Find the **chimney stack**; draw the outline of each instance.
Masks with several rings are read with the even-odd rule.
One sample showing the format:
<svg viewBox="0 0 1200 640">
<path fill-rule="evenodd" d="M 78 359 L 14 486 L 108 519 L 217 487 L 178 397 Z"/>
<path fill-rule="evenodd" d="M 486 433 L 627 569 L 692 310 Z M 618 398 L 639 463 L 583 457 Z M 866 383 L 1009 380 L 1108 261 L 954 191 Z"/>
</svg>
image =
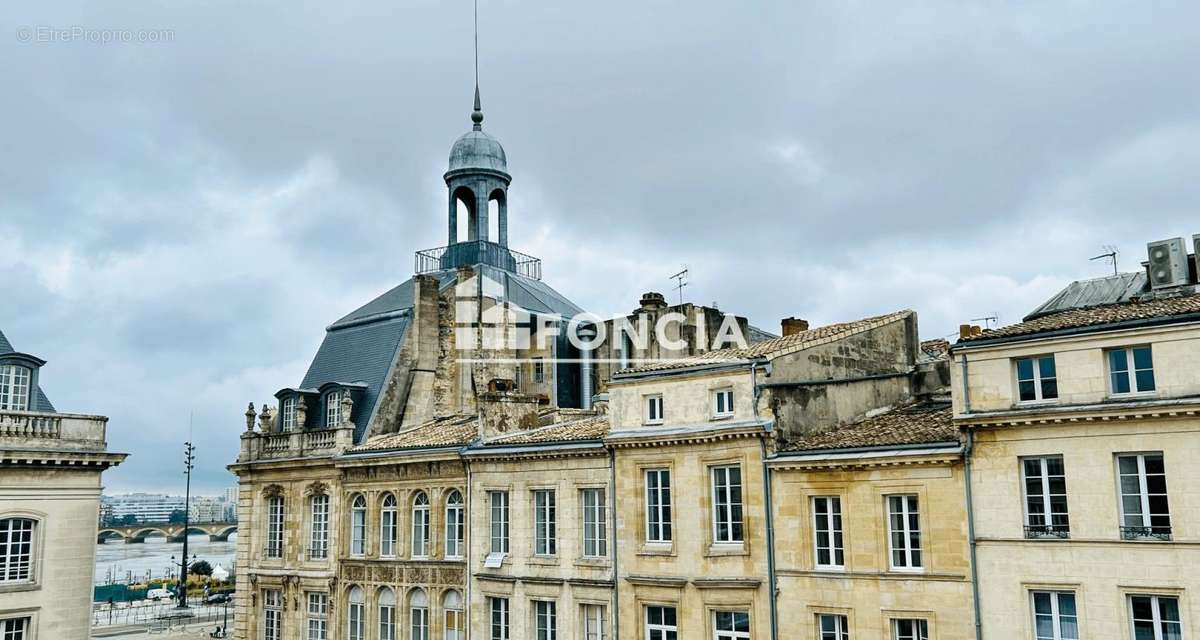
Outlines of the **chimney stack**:
<svg viewBox="0 0 1200 640">
<path fill-rule="evenodd" d="M 807 320 L 790 317 L 781 320 L 781 330 L 784 337 L 800 333 L 809 330 L 809 324 Z"/>
<path fill-rule="evenodd" d="M 959 328 L 959 333 L 960 339 L 963 339 L 976 336 L 981 335 L 983 331 L 981 327 L 977 325 L 961 324 Z"/>
<path fill-rule="evenodd" d="M 654 310 L 664 308 L 667 306 L 664 295 L 658 292 L 645 292 L 640 301 L 641 308 L 644 310 Z"/>
</svg>

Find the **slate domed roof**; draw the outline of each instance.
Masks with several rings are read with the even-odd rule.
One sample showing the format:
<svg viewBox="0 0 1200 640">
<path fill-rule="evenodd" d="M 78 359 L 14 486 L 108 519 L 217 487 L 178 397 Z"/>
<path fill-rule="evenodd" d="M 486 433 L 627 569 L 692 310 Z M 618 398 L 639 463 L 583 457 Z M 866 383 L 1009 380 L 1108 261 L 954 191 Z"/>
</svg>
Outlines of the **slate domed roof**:
<svg viewBox="0 0 1200 640">
<path fill-rule="evenodd" d="M 452 172 L 467 169 L 481 169 L 501 172 L 507 174 L 506 156 L 503 148 L 498 140 L 481 130 L 471 130 L 456 140 L 452 147 L 449 155 L 448 172 Z"/>
</svg>

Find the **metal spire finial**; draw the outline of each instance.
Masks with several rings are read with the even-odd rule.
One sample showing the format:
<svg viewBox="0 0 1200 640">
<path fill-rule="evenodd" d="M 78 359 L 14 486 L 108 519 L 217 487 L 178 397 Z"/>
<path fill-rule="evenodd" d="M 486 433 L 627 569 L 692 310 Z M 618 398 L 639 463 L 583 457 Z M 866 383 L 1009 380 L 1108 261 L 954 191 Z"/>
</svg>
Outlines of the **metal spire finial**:
<svg viewBox="0 0 1200 640">
<path fill-rule="evenodd" d="M 479 85 L 478 41 L 478 0 L 474 0 L 474 60 L 475 82 L 474 108 L 471 118 L 474 130 L 481 130 L 481 124 L 483 120 L 483 115 L 481 108 Z"/>
</svg>

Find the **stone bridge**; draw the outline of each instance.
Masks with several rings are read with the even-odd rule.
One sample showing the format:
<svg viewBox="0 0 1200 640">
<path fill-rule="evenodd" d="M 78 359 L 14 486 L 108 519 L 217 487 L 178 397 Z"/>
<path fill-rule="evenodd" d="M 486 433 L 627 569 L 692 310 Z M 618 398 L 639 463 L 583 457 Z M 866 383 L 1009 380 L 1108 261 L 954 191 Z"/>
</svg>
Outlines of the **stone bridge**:
<svg viewBox="0 0 1200 640">
<path fill-rule="evenodd" d="M 183 523 L 141 523 L 133 525 L 105 527 L 99 529 L 96 542 L 103 544 L 107 539 L 123 538 L 126 544 L 135 543 L 143 543 L 147 536 L 158 534 L 164 535 L 168 542 L 181 542 L 186 534 L 208 534 L 210 541 L 228 541 L 229 535 L 237 532 L 237 522 L 211 522 L 209 523 L 190 523 L 185 530 Z"/>
</svg>

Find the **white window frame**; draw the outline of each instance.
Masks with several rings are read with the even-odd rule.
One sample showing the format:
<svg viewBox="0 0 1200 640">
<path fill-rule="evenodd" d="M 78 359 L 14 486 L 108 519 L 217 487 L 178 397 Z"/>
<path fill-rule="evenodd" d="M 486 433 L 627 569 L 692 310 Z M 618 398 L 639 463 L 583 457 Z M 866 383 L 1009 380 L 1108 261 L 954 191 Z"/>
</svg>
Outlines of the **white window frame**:
<svg viewBox="0 0 1200 640">
<path fill-rule="evenodd" d="M 421 559 L 428 558 L 430 554 L 431 539 L 430 504 L 428 494 L 424 491 L 419 491 L 414 494 L 412 501 L 412 534 L 411 557 Z"/>
<path fill-rule="evenodd" d="M 380 503 L 381 507 L 380 514 L 380 544 L 379 555 L 384 558 L 395 558 L 398 544 L 398 501 L 393 493 L 386 493 Z"/>
<path fill-rule="evenodd" d="M 816 627 L 818 640 L 849 640 L 849 620 L 848 616 L 844 614 L 826 613 L 817 613 Z M 834 629 L 828 632 L 824 630 L 824 621 L 827 619 L 833 620 Z"/>
<path fill-rule="evenodd" d="M 504 490 L 488 491 L 489 505 L 489 518 L 490 554 L 508 554 L 510 549 L 509 520 L 509 492 Z"/>
<path fill-rule="evenodd" d="M 891 571 L 904 572 L 923 572 L 925 563 L 924 550 L 922 543 L 923 536 L 920 523 L 920 499 L 918 494 L 893 494 L 886 497 L 888 532 L 889 567 Z M 902 519 L 902 529 L 898 531 L 894 528 L 893 515 L 900 515 Z M 904 544 L 902 548 L 897 549 L 895 545 L 895 533 L 901 533 Z M 896 560 L 896 554 L 899 550 L 905 563 L 897 565 Z M 893 500 L 899 499 L 900 511 L 894 511 Z M 911 526 L 911 518 L 914 514 L 917 518 L 917 525 L 915 529 Z M 915 532 L 917 539 L 917 546 L 912 546 L 912 537 Z M 916 501 L 916 510 L 910 508 L 910 499 Z"/>
<path fill-rule="evenodd" d="M 538 357 L 536 358 L 532 358 L 533 372 L 533 376 L 535 384 L 541 384 L 545 382 L 545 365 L 544 358 Z"/>
<path fill-rule="evenodd" d="M 1020 457 L 1024 519 L 1027 538 L 1053 537 L 1058 538 L 1068 538 L 1070 533 L 1069 504 L 1066 512 L 1056 513 L 1052 511 L 1052 498 L 1061 495 L 1065 504 L 1067 496 L 1066 492 L 1065 459 L 1060 455 Z M 1063 472 L 1062 477 L 1064 494 L 1051 493 L 1051 478 L 1060 476 L 1050 474 L 1049 464 L 1053 460 L 1061 461 Z M 1039 494 L 1031 495 L 1029 489 L 1029 482 L 1031 478 L 1028 474 L 1027 463 L 1036 462 L 1039 468 L 1038 482 L 1040 489 Z M 1040 501 L 1043 509 L 1042 516 L 1045 521 L 1042 525 L 1037 525 L 1032 522 L 1034 515 L 1030 509 L 1030 500 Z M 1067 521 L 1066 525 L 1054 525 L 1055 515 L 1063 516 Z M 1035 535 L 1037 527 L 1043 530 L 1043 535 Z"/>
<path fill-rule="evenodd" d="M 1165 487 L 1166 483 L 1165 457 L 1163 452 L 1132 452 L 1128 453 L 1119 453 L 1114 456 L 1116 468 L 1119 512 L 1122 538 L 1127 540 L 1146 539 L 1170 539 L 1173 533 L 1173 525 L 1170 510 L 1170 496 L 1169 487 Z M 1167 512 L 1163 514 L 1153 514 L 1150 510 L 1150 495 L 1162 495 L 1167 501 Z M 1160 494 L 1150 494 L 1148 484 L 1149 475 L 1162 475 L 1164 487 L 1168 493 Z M 1126 514 L 1124 497 L 1138 495 L 1141 514 Z M 1146 470 L 1146 458 L 1159 458 L 1162 462 L 1163 474 L 1149 474 Z M 1151 524 L 1155 515 L 1160 516 L 1166 515 L 1168 522 L 1167 531 L 1158 536 L 1154 535 L 1154 529 L 1162 529 Z M 1128 458 L 1135 459 L 1137 464 L 1136 475 L 1122 473 L 1120 464 L 1121 460 Z M 1125 492 L 1122 479 L 1127 476 L 1137 478 L 1139 486 L 1137 494 Z M 1140 528 L 1149 530 L 1149 535 L 1132 536 L 1125 530 Z M 1140 516 L 1141 525 L 1128 525 L 1128 518 Z"/>
<path fill-rule="evenodd" d="M 328 640 L 328 592 L 307 592 L 306 602 L 307 640 Z"/>
<path fill-rule="evenodd" d="M 351 587 L 348 593 L 347 610 L 347 640 L 365 640 L 365 613 L 366 601 L 365 592 L 358 585 Z M 355 598 L 357 593 L 357 601 Z"/>
<path fill-rule="evenodd" d="M 283 607 L 282 592 L 278 589 L 263 589 L 263 640 L 282 640 Z"/>
<path fill-rule="evenodd" d="M 488 627 L 490 640 L 510 640 L 510 605 L 508 597 L 488 597 L 489 613 Z"/>
<path fill-rule="evenodd" d="M 32 404 L 32 372 L 30 368 L 15 364 L 0 365 L 0 410 L 23 411 L 29 410 Z"/>
<path fill-rule="evenodd" d="M 328 558 L 329 529 L 330 499 L 329 494 L 313 494 L 310 499 L 310 543 L 308 556 L 309 560 L 324 560 Z"/>
<path fill-rule="evenodd" d="M 342 423 L 341 408 L 341 404 L 342 390 L 334 390 L 325 394 L 326 419 L 325 422 L 327 428 L 336 428 Z"/>
<path fill-rule="evenodd" d="M 581 605 L 581 617 L 583 628 L 583 640 L 608 640 L 607 631 L 607 625 L 606 606 L 599 604 L 585 603 Z"/>
<path fill-rule="evenodd" d="M 710 467 L 712 511 L 712 537 L 714 545 L 743 545 L 745 540 L 745 521 L 742 468 L 739 464 Z M 721 534 L 721 527 L 725 527 L 726 535 Z"/>
<path fill-rule="evenodd" d="M 670 544 L 673 540 L 673 508 L 671 492 L 671 468 L 663 468 L 644 469 L 644 479 L 646 487 L 646 498 L 645 502 L 646 520 L 645 534 L 647 543 L 654 544 Z M 656 477 L 656 483 L 652 486 L 650 477 Z"/>
<path fill-rule="evenodd" d="M 443 631 L 445 640 L 465 640 L 466 634 L 465 618 L 461 593 L 456 590 L 447 590 L 442 596 L 442 610 L 444 614 L 444 626 Z M 452 602 L 451 594 L 457 598 L 457 602 Z"/>
<path fill-rule="evenodd" d="M 1179 597 L 1174 595 L 1144 594 L 1128 594 L 1126 598 L 1129 619 L 1131 638 L 1136 637 L 1136 623 L 1141 620 L 1153 623 L 1154 640 L 1166 640 L 1167 636 L 1163 634 L 1162 628 L 1164 624 L 1175 624 L 1178 630 L 1178 638 L 1186 638 L 1183 622 L 1182 604 Z M 1150 620 L 1134 618 L 1133 600 L 1136 598 L 1147 598 L 1151 600 L 1152 616 Z M 1162 600 L 1174 600 L 1176 610 L 1179 614 L 1179 619 L 1168 621 L 1163 619 L 1161 604 Z"/>
<path fill-rule="evenodd" d="M 677 607 L 664 605 L 647 605 L 644 612 L 645 618 L 645 636 L 647 640 L 678 640 L 678 623 L 679 613 Z M 650 619 L 650 611 L 656 609 L 661 610 L 662 614 L 662 623 L 652 623 Z M 673 611 L 675 616 L 676 624 L 672 625 L 666 623 L 666 613 L 668 610 Z"/>
<path fill-rule="evenodd" d="M 604 488 L 585 488 L 580 490 L 580 502 L 582 514 L 583 546 L 583 557 L 588 558 L 602 558 L 607 557 L 607 515 L 606 492 Z"/>
<path fill-rule="evenodd" d="M 1063 629 L 1064 616 L 1061 612 L 1061 598 L 1068 595 L 1075 603 L 1076 614 L 1072 616 L 1075 620 L 1077 630 L 1078 626 L 1079 615 L 1078 598 L 1075 592 L 1071 591 L 1037 589 L 1030 592 L 1030 607 L 1033 625 L 1034 640 L 1079 640 L 1078 636 L 1065 636 Z M 1051 636 L 1038 635 L 1038 618 L 1043 615 L 1048 615 L 1051 622 Z M 1037 598 L 1040 594 L 1048 596 L 1051 610 L 1049 614 L 1039 614 L 1037 610 Z"/>
<path fill-rule="evenodd" d="M 534 627 L 536 640 L 557 640 L 557 628 L 558 624 L 557 619 L 557 603 L 552 600 L 534 600 Z"/>
<path fill-rule="evenodd" d="M 396 635 L 397 618 L 396 613 L 396 591 L 388 586 L 378 591 L 377 599 L 378 603 L 377 609 L 378 617 L 378 640 L 397 640 Z M 391 597 L 385 597 L 386 593 Z"/>
<path fill-rule="evenodd" d="M 13 515 L 0 519 L 0 531 L 5 532 L 5 543 L 0 544 L 0 586 L 32 584 L 36 583 L 39 556 L 40 552 L 38 543 L 39 521 L 33 517 Z M 13 540 L 16 535 L 19 539 Z"/>
<path fill-rule="evenodd" d="M 265 558 L 278 559 L 283 557 L 285 505 L 285 497 L 276 495 L 267 498 L 267 524 Z"/>
<path fill-rule="evenodd" d="M 355 494 L 351 502 L 350 545 L 350 556 L 355 557 L 364 557 L 366 552 L 367 508 L 366 497 L 362 494 Z"/>
<path fill-rule="evenodd" d="M 421 589 L 417 589 L 412 592 L 409 599 L 409 640 L 430 640 L 430 609 L 427 592 Z"/>
<path fill-rule="evenodd" d="M 929 640 L 928 621 L 922 618 L 900 618 L 891 620 L 891 631 L 893 640 Z M 901 626 L 906 624 L 910 625 L 910 632 L 902 632 Z"/>
<path fill-rule="evenodd" d="M 818 570 L 836 570 L 840 571 L 845 569 L 844 530 L 844 522 L 842 514 L 840 496 L 813 496 L 811 500 L 813 533 L 814 565 Z M 825 522 L 824 527 L 821 522 L 821 516 L 818 505 L 825 505 Z M 823 549 L 827 550 L 829 557 L 829 562 L 821 562 L 821 553 Z M 820 544 L 820 534 L 825 534 L 828 541 L 827 547 Z"/>
<path fill-rule="evenodd" d="M 1013 359 L 1013 371 L 1017 386 L 1016 394 L 1017 404 L 1022 405 L 1050 403 L 1057 402 L 1059 395 L 1057 389 L 1058 378 L 1057 373 L 1057 362 L 1054 353 Z M 1020 384 L 1025 381 L 1031 382 L 1034 387 L 1034 399 L 1021 399 Z M 1053 363 L 1055 376 L 1042 377 L 1041 362 L 1044 359 L 1048 359 Z M 1033 378 L 1022 380 L 1020 372 L 1020 363 L 1028 360 L 1031 364 Z M 1051 397 L 1044 397 L 1043 381 L 1055 381 L 1055 395 Z"/>
<path fill-rule="evenodd" d="M 556 555 L 557 548 L 556 531 L 556 491 L 552 489 L 535 489 L 533 493 L 534 528 L 534 555 L 543 556 L 551 556 Z"/>
<path fill-rule="evenodd" d="M 752 637 L 750 629 L 750 616 L 748 611 L 744 610 L 713 610 L 712 614 L 713 640 L 748 640 Z M 727 629 L 720 628 L 720 620 L 721 614 L 730 614 L 730 618 L 733 628 Z M 747 631 L 737 631 L 738 616 L 745 616 Z"/>
<path fill-rule="evenodd" d="M 664 403 L 662 393 L 650 394 L 643 396 L 643 420 L 645 425 L 659 425 L 664 423 Z"/>
<path fill-rule="evenodd" d="M 295 422 L 295 409 L 296 401 L 294 396 L 289 396 L 282 399 L 280 408 L 281 430 L 284 432 L 289 432 L 295 430 L 296 426 Z"/>
<path fill-rule="evenodd" d="M 715 419 L 732 417 L 734 413 L 733 401 L 734 393 L 732 386 L 714 390 L 711 395 L 712 405 L 712 417 Z"/>
<path fill-rule="evenodd" d="M 449 559 L 458 559 L 463 557 L 463 549 L 465 541 L 465 507 L 461 492 L 453 489 L 448 495 L 445 510 L 446 528 L 445 557 Z"/>
<path fill-rule="evenodd" d="M 1153 350 L 1149 344 L 1143 344 L 1104 350 L 1104 356 L 1110 396 L 1121 398 L 1125 397 L 1152 396 L 1157 393 L 1157 377 L 1154 372 Z M 1142 349 L 1150 351 L 1151 365 L 1149 369 L 1137 369 L 1134 352 Z M 1150 371 L 1153 382 L 1154 388 L 1145 390 L 1141 389 L 1138 383 L 1136 373 L 1140 371 Z M 1126 368 L 1123 372 L 1115 371 L 1112 366 L 1111 354 L 1115 352 L 1124 352 L 1126 359 Z M 1124 375 L 1130 391 L 1126 392 L 1117 392 L 1113 377 L 1118 375 Z"/>
</svg>

